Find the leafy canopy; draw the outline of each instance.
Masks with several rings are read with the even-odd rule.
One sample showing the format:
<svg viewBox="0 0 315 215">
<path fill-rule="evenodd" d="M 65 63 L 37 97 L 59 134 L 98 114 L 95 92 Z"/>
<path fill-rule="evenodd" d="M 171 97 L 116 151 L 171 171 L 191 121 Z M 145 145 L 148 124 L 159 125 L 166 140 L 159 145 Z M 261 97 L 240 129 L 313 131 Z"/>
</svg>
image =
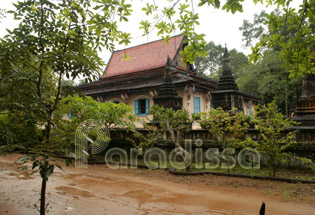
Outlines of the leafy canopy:
<svg viewBox="0 0 315 215">
<path fill-rule="evenodd" d="M 315 71 L 313 60 L 315 52 L 312 48 L 314 41 L 314 29 L 315 5 L 313 0 L 304 0 L 297 10 L 291 6 L 291 0 L 252 0 L 256 4 L 260 2 L 269 5 L 276 5 L 282 13 L 280 17 L 278 12 L 273 12 L 269 14 L 264 14 L 264 18 L 258 19 L 258 24 L 263 23 L 269 28 L 270 34 L 262 34 L 263 27 L 259 27 L 253 32 L 248 32 L 247 36 L 261 36 L 260 41 L 252 47 L 251 61 L 257 62 L 261 56 L 263 50 L 267 47 L 274 47 L 276 46 L 281 48 L 280 56 L 284 60 L 284 64 L 289 72 L 291 76 L 303 75 Z M 170 5 L 161 10 L 159 9 L 160 5 L 155 1 L 151 1 L 151 3 L 147 3 L 143 10 L 150 19 L 141 22 L 141 28 L 145 35 L 149 34 L 155 27 L 166 43 L 169 39 L 171 34 L 177 30 L 181 31 L 183 35 L 187 37 L 186 42 L 190 42 L 181 53 L 185 62 L 193 63 L 197 57 L 203 56 L 206 57 L 206 43 L 204 39 L 204 34 L 195 32 L 195 26 L 199 24 L 199 15 L 195 10 L 196 4 L 194 1 L 182 0 L 169 0 Z M 228 12 L 234 13 L 243 11 L 243 0 L 229 0 L 225 1 L 215 0 L 199 0 L 197 3 L 198 7 L 210 6 L 218 9 L 220 8 Z M 284 35 L 290 33 L 289 38 Z"/>
<path fill-rule="evenodd" d="M 243 112 L 237 112 L 236 114 L 236 109 L 229 112 L 224 111 L 221 107 L 216 109 L 212 109 L 208 112 L 200 113 L 196 116 L 201 126 L 209 131 L 215 140 L 217 144 L 225 148 L 230 147 L 239 147 L 241 142 L 245 139 L 245 133 L 249 127 L 250 118 L 248 115 L 244 115 Z"/>
<path fill-rule="evenodd" d="M 284 117 L 278 110 L 276 103 L 272 102 L 265 107 L 259 106 L 256 107 L 256 115 L 253 122 L 260 135 L 260 139 L 258 142 L 251 140 L 247 139 L 258 151 L 266 155 L 267 155 L 267 161 L 273 172 L 274 177 L 276 173 L 276 168 L 285 158 L 292 157 L 286 150 L 287 148 L 296 143 L 296 135 L 297 131 L 286 131 L 286 129 L 293 127 L 297 123 Z"/>
</svg>

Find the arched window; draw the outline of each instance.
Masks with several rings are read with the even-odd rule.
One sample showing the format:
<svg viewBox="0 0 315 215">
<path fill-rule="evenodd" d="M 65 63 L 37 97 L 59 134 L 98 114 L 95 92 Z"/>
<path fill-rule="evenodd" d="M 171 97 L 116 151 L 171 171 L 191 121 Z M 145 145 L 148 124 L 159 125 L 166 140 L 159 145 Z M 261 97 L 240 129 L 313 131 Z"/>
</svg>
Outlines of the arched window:
<svg viewBox="0 0 315 215">
<path fill-rule="evenodd" d="M 122 103 L 121 99 L 117 98 L 114 98 L 110 100 L 107 102 L 112 102 L 116 104 Z"/>
</svg>

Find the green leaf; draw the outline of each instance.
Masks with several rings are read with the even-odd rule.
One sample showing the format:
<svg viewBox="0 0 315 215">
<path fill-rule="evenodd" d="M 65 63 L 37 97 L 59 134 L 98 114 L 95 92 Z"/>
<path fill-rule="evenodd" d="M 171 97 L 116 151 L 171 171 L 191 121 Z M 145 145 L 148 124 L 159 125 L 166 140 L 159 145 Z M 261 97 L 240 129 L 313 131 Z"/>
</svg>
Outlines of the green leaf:
<svg viewBox="0 0 315 215">
<path fill-rule="evenodd" d="M 56 164 L 54 165 L 57 166 L 59 169 L 63 171 L 62 167 L 60 165 Z"/>
<path fill-rule="evenodd" d="M 71 158 L 66 158 L 66 166 L 72 165 L 73 167 L 73 163 Z"/>
<path fill-rule="evenodd" d="M 53 173 L 54 169 L 54 165 L 53 164 L 49 165 L 49 166 L 46 173 L 46 178 L 50 177 Z"/>
<path fill-rule="evenodd" d="M 32 169 L 35 169 L 37 167 L 41 168 L 41 164 L 42 165 L 39 161 L 35 161 L 34 163 L 33 161 Z"/>
</svg>

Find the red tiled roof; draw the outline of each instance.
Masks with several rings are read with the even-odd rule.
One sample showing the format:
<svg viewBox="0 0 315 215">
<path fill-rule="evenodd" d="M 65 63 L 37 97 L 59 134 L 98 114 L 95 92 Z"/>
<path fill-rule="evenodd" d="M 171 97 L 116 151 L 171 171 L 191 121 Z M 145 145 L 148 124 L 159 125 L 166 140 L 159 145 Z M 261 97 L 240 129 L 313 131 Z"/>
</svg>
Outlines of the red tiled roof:
<svg viewBox="0 0 315 215">
<path fill-rule="evenodd" d="M 156 41 L 134 47 L 123 50 L 117 51 L 113 53 L 103 76 L 101 77 L 103 78 L 126 74 L 141 71 L 150 70 L 155 68 L 159 68 L 165 66 L 168 56 L 173 60 L 183 40 L 183 36 L 179 35 L 171 38 L 168 45 L 161 40 Z M 125 53 L 130 58 L 128 62 L 128 60 L 122 60 Z"/>
</svg>

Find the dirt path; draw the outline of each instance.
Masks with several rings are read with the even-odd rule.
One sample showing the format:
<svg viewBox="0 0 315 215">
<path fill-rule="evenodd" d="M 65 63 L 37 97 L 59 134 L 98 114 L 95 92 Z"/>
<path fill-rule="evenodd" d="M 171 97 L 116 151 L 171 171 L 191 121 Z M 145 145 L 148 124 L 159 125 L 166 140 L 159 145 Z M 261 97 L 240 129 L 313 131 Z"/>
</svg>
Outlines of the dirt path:
<svg viewBox="0 0 315 215">
<path fill-rule="evenodd" d="M 124 215 L 133 214 L 211 214 L 215 215 L 232 214 L 239 215 L 258 214 L 262 201 L 266 201 L 266 214 L 303 214 L 315 215 L 315 187 L 311 185 L 296 185 L 296 199 L 284 199 L 282 195 L 276 193 L 282 187 L 291 192 L 290 184 L 261 181 L 256 181 L 248 179 L 236 179 L 224 177 L 207 176 L 193 177 L 183 177 L 173 176 L 164 171 L 136 170 L 127 169 L 113 170 L 101 165 L 97 166 L 91 166 L 87 169 L 83 170 L 66 167 L 64 172 L 57 170 L 48 182 L 47 197 L 49 204 L 49 214 L 89 215 L 110 214 Z M 12 155 L 0 158 L 0 214 L 29 215 L 37 214 L 33 204 L 39 205 L 40 179 L 38 175 L 32 175 L 28 172 L 22 172 L 12 163 L 18 155 Z M 299 192 L 303 194 L 303 198 L 299 196 Z"/>
</svg>

